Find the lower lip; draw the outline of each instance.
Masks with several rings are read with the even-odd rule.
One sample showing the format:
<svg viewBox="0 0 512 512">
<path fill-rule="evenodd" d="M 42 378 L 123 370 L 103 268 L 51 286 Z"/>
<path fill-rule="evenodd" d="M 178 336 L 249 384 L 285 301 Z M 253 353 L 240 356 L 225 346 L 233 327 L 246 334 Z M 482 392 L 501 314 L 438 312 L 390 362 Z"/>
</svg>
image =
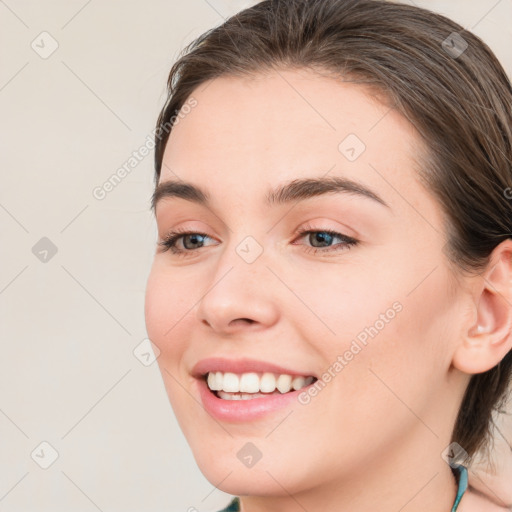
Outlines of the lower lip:
<svg viewBox="0 0 512 512">
<path fill-rule="evenodd" d="M 281 394 L 271 394 L 266 397 L 261 397 L 245 400 L 225 400 L 217 397 L 208 387 L 205 379 L 197 379 L 199 391 L 203 405 L 206 410 L 210 415 L 219 420 L 235 422 L 246 422 L 258 419 L 274 411 L 280 410 L 298 401 L 298 395 L 314 385 L 314 382 L 308 386 L 301 389 Z"/>
</svg>

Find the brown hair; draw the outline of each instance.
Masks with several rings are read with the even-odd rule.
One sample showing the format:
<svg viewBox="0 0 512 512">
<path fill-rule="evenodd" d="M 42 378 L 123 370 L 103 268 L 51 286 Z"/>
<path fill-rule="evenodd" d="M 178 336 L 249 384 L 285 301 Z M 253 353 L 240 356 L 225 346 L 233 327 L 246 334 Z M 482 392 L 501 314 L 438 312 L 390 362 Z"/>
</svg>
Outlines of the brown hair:
<svg viewBox="0 0 512 512">
<path fill-rule="evenodd" d="M 451 265 L 461 273 L 478 274 L 487 266 L 491 252 L 500 242 L 512 236 L 512 208 L 506 192 L 512 181 L 511 168 L 512 87 L 499 61 L 482 40 L 450 19 L 422 8 L 378 0 L 265 0 L 227 19 L 223 24 L 208 31 L 188 45 L 170 71 L 168 82 L 168 98 L 158 118 L 155 154 L 156 182 L 160 175 L 163 153 L 170 133 L 169 122 L 177 117 L 185 101 L 200 84 L 222 75 L 247 76 L 275 68 L 308 68 L 329 73 L 342 79 L 353 79 L 377 91 L 416 127 L 427 149 L 418 175 L 426 189 L 434 193 L 445 215 L 447 239 L 444 249 Z M 488 447 L 494 411 L 503 406 L 512 374 L 512 350 L 498 365 L 486 372 L 471 376 L 451 437 L 472 456 L 479 448 Z"/>
</svg>

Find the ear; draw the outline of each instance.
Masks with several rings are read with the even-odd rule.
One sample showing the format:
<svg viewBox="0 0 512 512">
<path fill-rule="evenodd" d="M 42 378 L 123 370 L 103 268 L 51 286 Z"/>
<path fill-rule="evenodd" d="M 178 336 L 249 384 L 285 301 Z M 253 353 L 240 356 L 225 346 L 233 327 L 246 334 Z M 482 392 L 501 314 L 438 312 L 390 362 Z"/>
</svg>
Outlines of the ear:
<svg viewBox="0 0 512 512">
<path fill-rule="evenodd" d="M 465 373 L 472 374 L 482 373 L 491 369 L 499 363 L 512 348 L 512 239 L 507 239 L 501 243 L 493 250 L 487 268 L 483 273 L 476 277 L 472 296 L 475 321 L 464 327 L 461 340 L 457 346 L 452 361 L 453 366 Z"/>
</svg>

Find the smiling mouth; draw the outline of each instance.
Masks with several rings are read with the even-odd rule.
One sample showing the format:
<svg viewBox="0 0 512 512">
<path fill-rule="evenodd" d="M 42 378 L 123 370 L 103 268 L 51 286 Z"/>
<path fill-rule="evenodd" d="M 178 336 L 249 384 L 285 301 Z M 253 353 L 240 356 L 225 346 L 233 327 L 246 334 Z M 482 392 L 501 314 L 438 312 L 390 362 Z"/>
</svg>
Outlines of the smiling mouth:
<svg viewBox="0 0 512 512">
<path fill-rule="evenodd" d="M 272 395 L 279 395 L 298 391 L 312 384 L 318 379 L 313 376 L 294 376 L 287 374 L 279 374 L 268 372 L 261 373 L 254 372 L 250 372 L 239 374 L 228 372 L 209 372 L 203 376 L 207 384 L 208 389 L 218 398 L 225 400 L 249 400 L 266 397 Z"/>
</svg>

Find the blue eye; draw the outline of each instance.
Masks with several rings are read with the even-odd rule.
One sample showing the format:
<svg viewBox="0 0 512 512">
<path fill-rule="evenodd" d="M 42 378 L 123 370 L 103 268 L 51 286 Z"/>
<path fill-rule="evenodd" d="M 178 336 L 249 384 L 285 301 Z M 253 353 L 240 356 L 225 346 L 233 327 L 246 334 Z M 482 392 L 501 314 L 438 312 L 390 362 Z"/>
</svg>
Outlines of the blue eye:
<svg viewBox="0 0 512 512">
<path fill-rule="evenodd" d="M 331 230 L 318 230 L 304 229 L 298 232 L 300 238 L 302 238 L 306 235 L 308 235 L 308 240 L 314 246 L 305 248 L 306 252 L 315 254 L 319 253 L 334 252 L 338 252 L 342 250 L 348 249 L 352 246 L 357 245 L 358 241 L 353 238 Z M 333 239 L 337 239 L 341 240 L 341 243 L 331 245 L 327 247 L 321 244 L 332 244 Z"/>
<path fill-rule="evenodd" d="M 210 238 L 207 234 L 203 233 L 179 230 L 175 230 L 168 233 L 165 237 L 159 244 L 163 247 L 163 251 L 169 250 L 175 254 L 183 254 L 187 252 L 191 252 L 198 248 L 193 246 L 197 244 L 204 244 L 204 238 Z M 183 249 L 178 248 L 176 244 L 179 239 L 182 239 Z M 191 247 L 187 247 L 187 245 L 191 245 Z"/>
<path fill-rule="evenodd" d="M 353 238 L 331 230 L 320 230 L 304 229 L 297 232 L 298 239 L 303 238 L 307 235 L 312 246 L 304 248 L 306 252 L 315 254 L 319 253 L 336 252 L 348 249 L 353 246 L 357 245 L 359 241 Z M 163 247 L 163 251 L 170 250 L 173 254 L 185 256 L 203 247 L 206 239 L 212 239 L 207 234 L 198 232 L 179 230 L 175 230 L 168 233 L 163 240 L 158 243 Z M 329 245 L 337 238 L 342 241 L 334 245 Z M 183 248 L 178 248 L 177 241 L 181 241 Z"/>
</svg>

